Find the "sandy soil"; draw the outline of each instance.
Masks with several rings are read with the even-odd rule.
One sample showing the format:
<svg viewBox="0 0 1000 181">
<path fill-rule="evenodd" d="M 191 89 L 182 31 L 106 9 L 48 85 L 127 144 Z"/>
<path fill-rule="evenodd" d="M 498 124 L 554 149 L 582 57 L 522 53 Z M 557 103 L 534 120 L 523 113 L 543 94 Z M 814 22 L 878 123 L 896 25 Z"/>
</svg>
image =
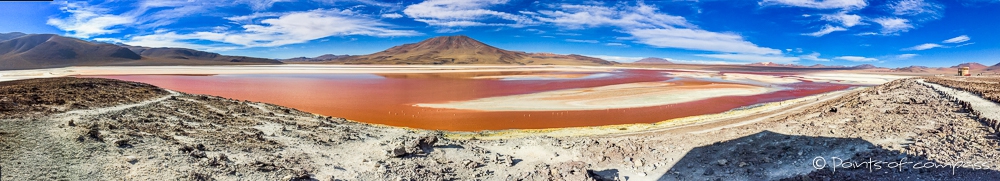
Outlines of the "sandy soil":
<svg viewBox="0 0 1000 181">
<path fill-rule="evenodd" d="M 744 96 L 762 94 L 778 90 L 771 88 L 738 84 L 716 83 L 701 85 L 679 85 L 669 82 L 643 82 L 587 88 L 571 89 L 507 96 L 485 98 L 467 101 L 463 101 L 435 104 L 415 104 L 418 106 L 436 108 L 461 109 L 489 111 L 555 111 L 612 109 L 655 106 L 694 101 L 715 97 L 730 96 Z"/>
</svg>

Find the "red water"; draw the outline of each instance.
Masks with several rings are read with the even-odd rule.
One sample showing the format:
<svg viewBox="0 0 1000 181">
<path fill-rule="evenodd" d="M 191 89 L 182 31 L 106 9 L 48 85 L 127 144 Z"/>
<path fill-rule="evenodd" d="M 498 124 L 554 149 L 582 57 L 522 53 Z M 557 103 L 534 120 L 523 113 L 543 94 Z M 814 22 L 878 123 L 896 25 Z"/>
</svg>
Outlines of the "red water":
<svg viewBox="0 0 1000 181">
<path fill-rule="evenodd" d="M 794 89 L 753 96 L 729 96 L 676 104 L 649 107 L 583 111 L 515 111 L 493 112 L 415 107 L 410 105 L 418 103 L 437 103 L 565 89 L 591 87 L 628 83 L 671 80 L 662 71 L 642 70 L 624 70 L 607 77 L 585 79 L 553 80 L 515 80 L 471 79 L 464 78 L 483 74 L 455 73 L 427 74 L 295 74 L 190 76 L 174 75 L 143 75 L 91 76 L 149 83 L 165 88 L 189 93 L 215 95 L 230 98 L 271 103 L 314 113 L 371 123 L 426 129 L 465 131 L 592 126 L 634 123 L 651 123 L 682 117 L 718 113 L 744 106 L 760 103 L 778 101 L 849 88 L 849 85 L 807 82 L 785 85 Z M 703 84 L 708 82 L 688 80 L 675 80 L 682 84 Z M 525 72 L 511 73 L 502 74 L 526 74 Z"/>
</svg>

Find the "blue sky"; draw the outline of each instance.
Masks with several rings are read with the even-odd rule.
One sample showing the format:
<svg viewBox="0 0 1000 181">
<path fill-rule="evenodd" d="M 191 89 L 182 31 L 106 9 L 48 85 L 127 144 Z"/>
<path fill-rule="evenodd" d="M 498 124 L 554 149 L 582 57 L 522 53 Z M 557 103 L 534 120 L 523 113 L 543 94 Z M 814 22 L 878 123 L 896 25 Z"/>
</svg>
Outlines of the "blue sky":
<svg viewBox="0 0 1000 181">
<path fill-rule="evenodd" d="M 988 65 L 1000 63 L 1000 0 L 870 0 L 729 0 L 567 1 L 495 0 L 437 0 L 415 1 L 363 0 L 247 0 L 227 1 L 167 0 L 123 1 L 0 2 L 0 32 L 51 33 L 91 40 L 155 47 L 182 47 L 229 54 L 271 58 L 286 58 L 327 54 L 369 54 L 397 45 L 445 35 L 466 35 L 495 46 L 510 50 L 588 55 L 627 63 L 645 57 L 659 57 L 685 63 L 743 63 L 762 62 L 839 65 L 871 64 L 888 67 L 900 67 L 912 65 L 950 66 L 966 62 L 977 62 Z"/>
</svg>

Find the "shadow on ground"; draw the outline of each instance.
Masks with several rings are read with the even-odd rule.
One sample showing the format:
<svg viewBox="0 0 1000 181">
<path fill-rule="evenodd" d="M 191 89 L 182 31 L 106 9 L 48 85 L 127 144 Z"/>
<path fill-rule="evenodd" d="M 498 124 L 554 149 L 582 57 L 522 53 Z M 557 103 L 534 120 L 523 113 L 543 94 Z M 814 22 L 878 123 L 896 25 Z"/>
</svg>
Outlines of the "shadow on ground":
<svg viewBox="0 0 1000 181">
<path fill-rule="evenodd" d="M 1000 178 L 1000 171 L 982 169 L 984 164 L 996 169 L 1000 161 L 992 160 L 969 160 L 981 163 L 952 167 L 953 163 L 940 163 L 928 160 L 922 156 L 905 154 L 897 151 L 884 149 L 860 138 L 814 137 L 810 136 L 788 135 L 766 131 L 732 140 L 717 143 L 692 149 L 658 180 L 870 180 L 874 179 L 885 180 L 989 180 Z"/>
</svg>

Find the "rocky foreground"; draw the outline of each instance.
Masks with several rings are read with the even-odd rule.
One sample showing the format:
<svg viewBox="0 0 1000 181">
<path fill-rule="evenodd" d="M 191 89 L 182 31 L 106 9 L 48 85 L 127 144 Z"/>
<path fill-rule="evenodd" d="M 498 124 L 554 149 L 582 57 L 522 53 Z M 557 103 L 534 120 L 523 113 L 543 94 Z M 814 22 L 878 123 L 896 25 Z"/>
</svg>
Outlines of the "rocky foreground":
<svg viewBox="0 0 1000 181">
<path fill-rule="evenodd" d="M 274 105 L 168 91 L 144 84 L 103 79 L 53 78 L 0 83 L 0 180 L 799 180 L 987 180 L 1000 177 L 1000 153 L 995 129 L 985 125 L 961 103 L 909 78 L 862 90 L 791 113 L 774 116 L 749 124 L 698 130 L 675 129 L 624 135 L 607 135 L 584 137 L 533 137 L 491 140 L 457 140 L 444 137 L 446 133 L 369 125 L 332 117 L 320 116 Z"/>
</svg>

